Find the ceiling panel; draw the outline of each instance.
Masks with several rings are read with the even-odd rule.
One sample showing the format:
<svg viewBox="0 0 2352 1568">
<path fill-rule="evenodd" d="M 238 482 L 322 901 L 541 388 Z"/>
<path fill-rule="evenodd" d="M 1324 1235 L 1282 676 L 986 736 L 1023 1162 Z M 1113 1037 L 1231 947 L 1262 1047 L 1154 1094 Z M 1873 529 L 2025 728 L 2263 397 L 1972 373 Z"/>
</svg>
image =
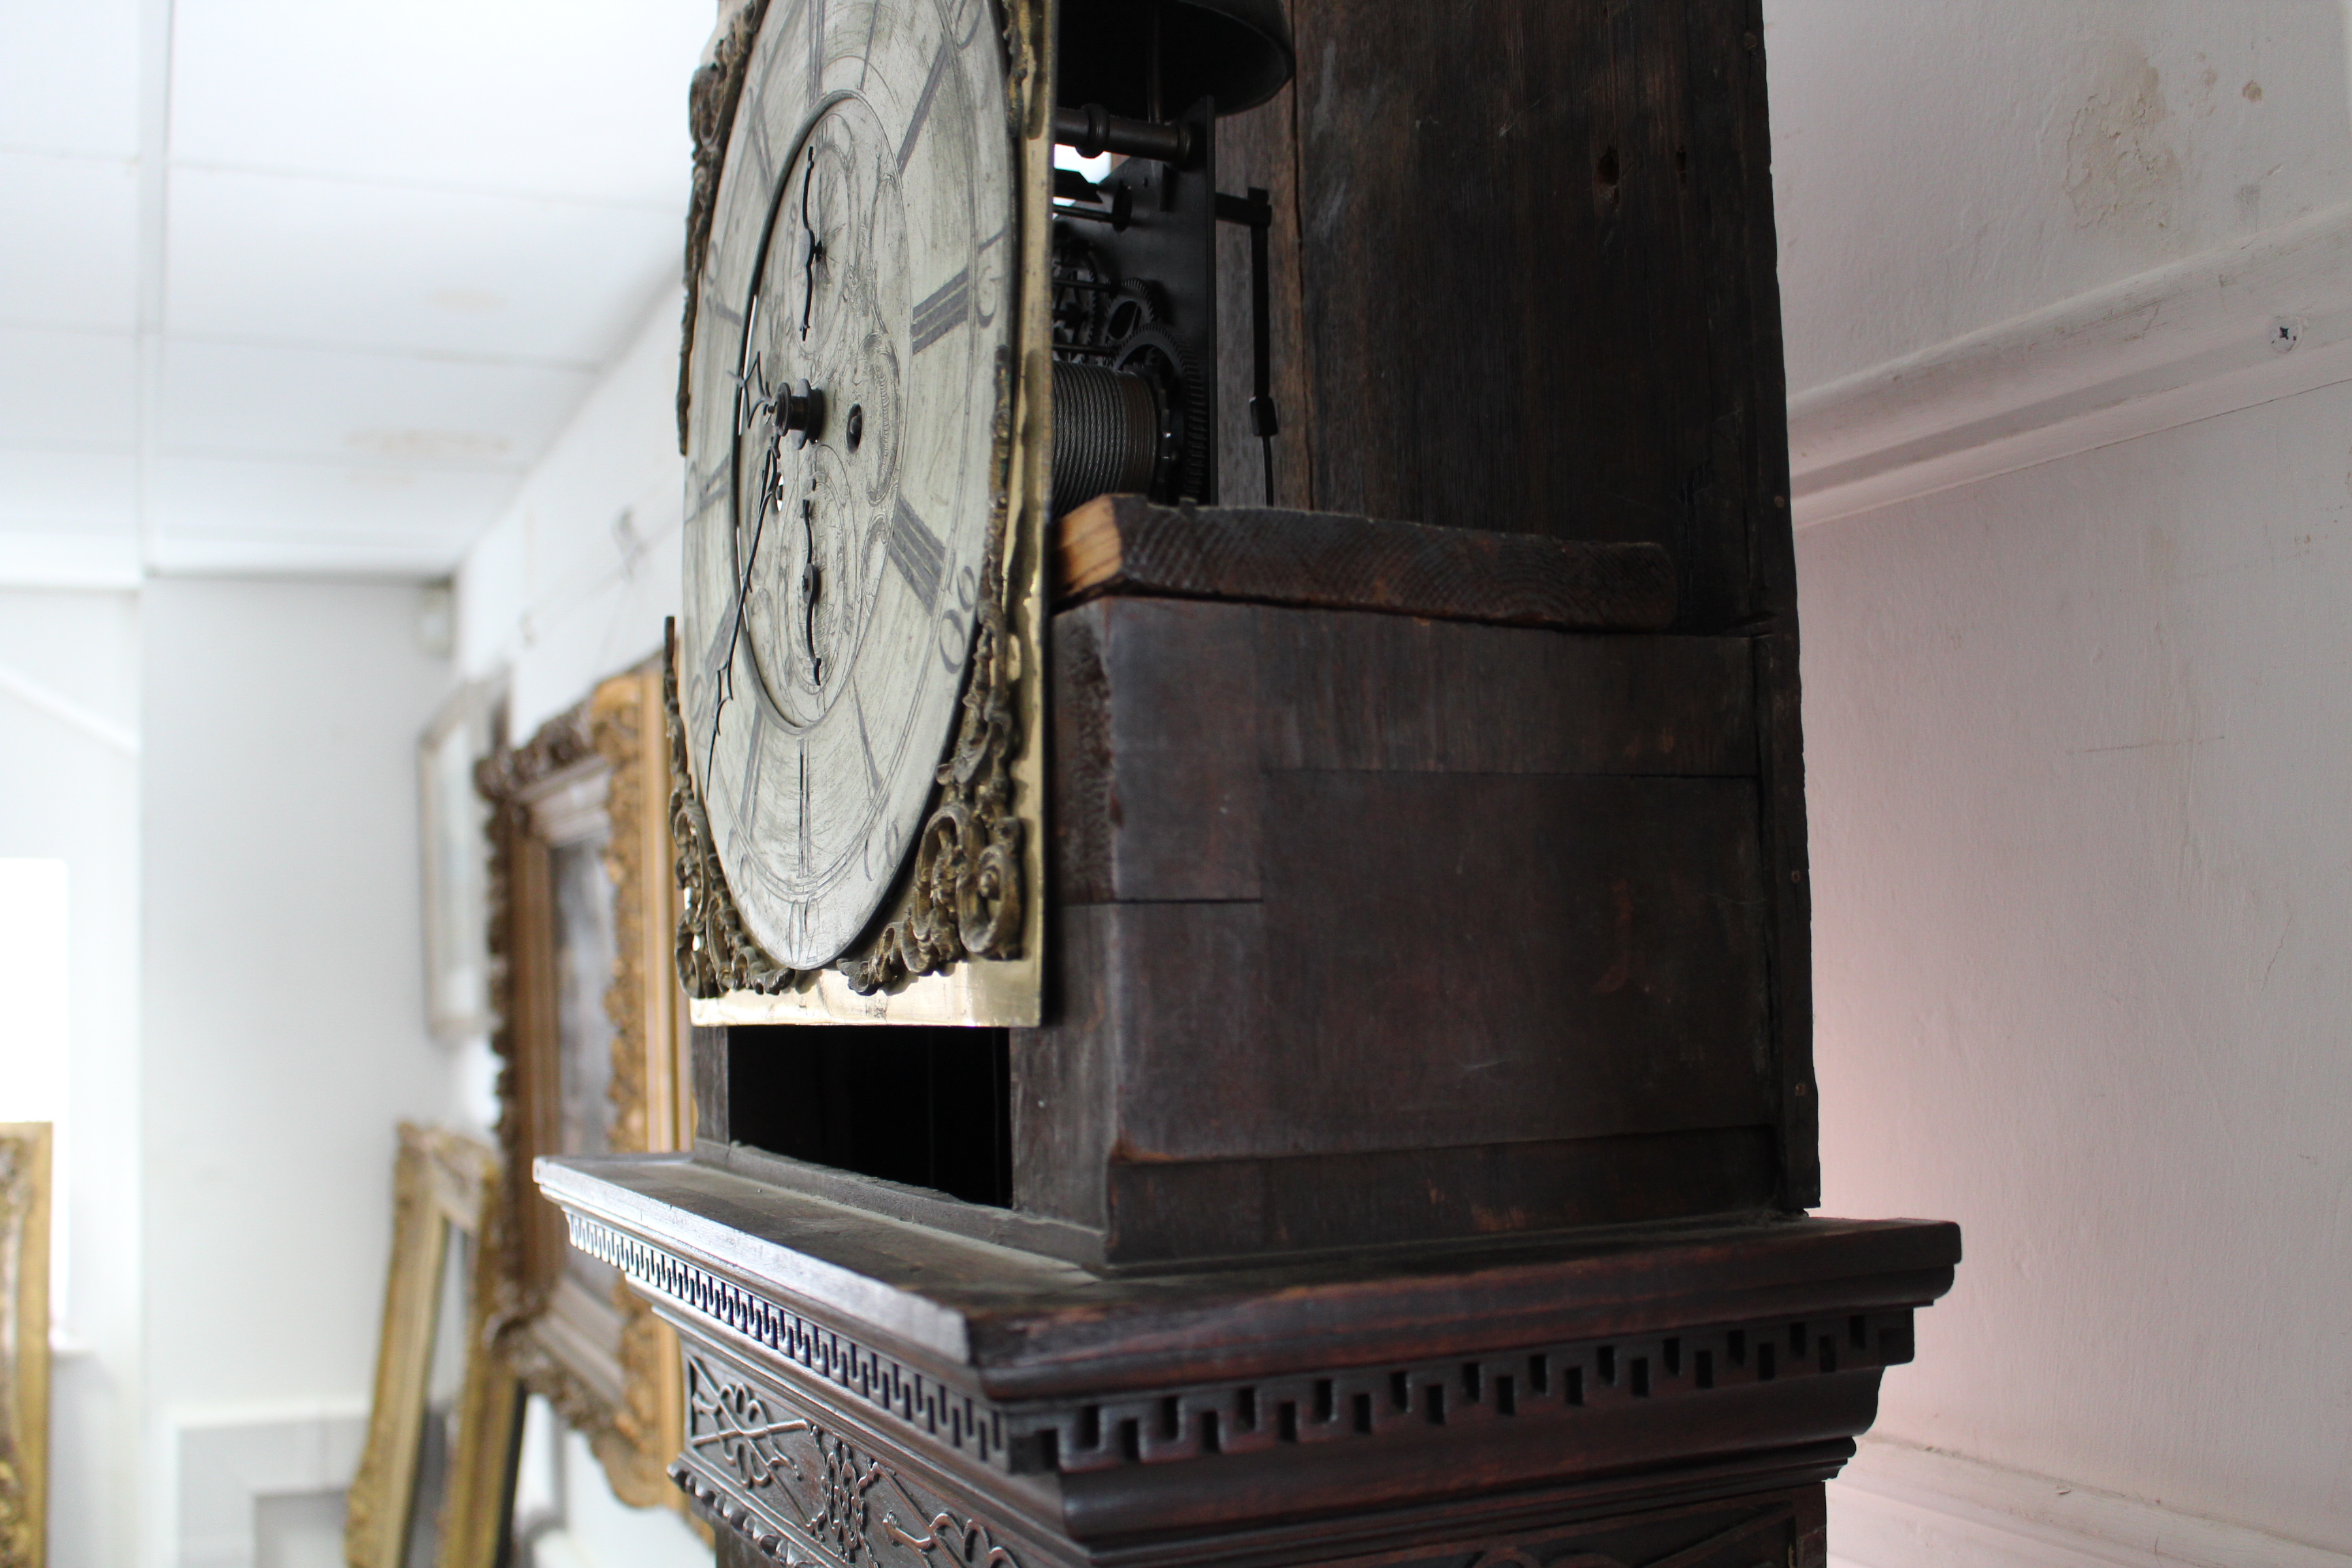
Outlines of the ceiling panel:
<svg viewBox="0 0 2352 1568">
<path fill-rule="evenodd" d="M 100 328 L 127 331 L 135 324 L 137 259 L 137 186 L 135 164 L 129 160 L 0 152 L 0 320 L 20 325 Z"/>
<path fill-rule="evenodd" d="M 333 346 L 422 350 L 595 365 L 612 357 L 679 267 L 683 221 L 664 209 L 201 169 L 180 169 L 171 178 L 168 320 L 173 332 Z"/>
<path fill-rule="evenodd" d="M 0 147 L 127 158 L 138 151 L 138 0 L 10 0 L 0 7 Z"/>
<path fill-rule="evenodd" d="M 96 535 L 131 535 L 136 532 L 137 463 L 135 457 L 121 453 L 34 451 L 0 448 L 0 529 Z"/>
<path fill-rule="evenodd" d="M 515 475 L 388 468 L 323 463 L 173 457 L 158 461 L 152 506 L 154 563 L 159 569 L 191 571 L 346 569 L 436 576 L 452 570 L 466 546 L 500 513 L 520 483 Z"/>
<path fill-rule="evenodd" d="M 520 472 L 541 455 L 594 380 L 591 371 L 446 359 L 173 340 L 165 348 L 162 414 L 162 442 L 168 451 L 223 457 L 284 456 L 399 467 Z"/>
<path fill-rule="evenodd" d="M 682 214 L 690 170 L 687 85 L 715 20 L 713 0 L 404 0 L 397 5 L 344 0 L 175 0 L 171 135 L 175 161 L 258 169 L 329 174 L 478 190 L 517 191 L 647 201 Z"/>
<path fill-rule="evenodd" d="M 135 449 L 135 353 L 130 334 L 0 326 L 0 447 L 62 447 L 127 452 Z"/>
</svg>

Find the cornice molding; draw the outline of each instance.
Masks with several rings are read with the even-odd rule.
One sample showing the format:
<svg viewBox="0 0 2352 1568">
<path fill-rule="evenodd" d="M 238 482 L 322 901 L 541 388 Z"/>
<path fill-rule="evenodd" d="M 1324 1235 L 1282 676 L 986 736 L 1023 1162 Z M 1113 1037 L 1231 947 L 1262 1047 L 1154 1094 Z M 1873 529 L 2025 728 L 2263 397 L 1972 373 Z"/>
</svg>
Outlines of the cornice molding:
<svg viewBox="0 0 2352 1568">
<path fill-rule="evenodd" d="M 724 1330 L 783 1375 L 809 1378 L 890 1416 L 905 1435 L 1014 1474 L 1051 1469 L 1066 1475 L 1330 1441 L 1420 1436 L 1432 1427 L 1496 1421 L 1591 1418 L 1633 1405 L 1843 1373 L 1875 1372 L 1913 1359 L 1912 1311 L 1908 1309 L 1790 1315 L 1737 1324 L 1704 1324 L 1404 1364 L 1307 1367 L 1289 1374 L 1145 1390 L 1117 1397 L 996 1405 L 980 1394 L 947 1384 L 656 1245 L 573 1210 L 566 1214 L 574 1247 L 619 1268 L 638 1289 L 702 1328 Z"/>
<path fill-rule="evenodd" d="M 1789 405 L 1793 517 L 1800 529 L 2352 379 L 2352 204 L 2325 210 L 1793 395 Z"/>
</svg>

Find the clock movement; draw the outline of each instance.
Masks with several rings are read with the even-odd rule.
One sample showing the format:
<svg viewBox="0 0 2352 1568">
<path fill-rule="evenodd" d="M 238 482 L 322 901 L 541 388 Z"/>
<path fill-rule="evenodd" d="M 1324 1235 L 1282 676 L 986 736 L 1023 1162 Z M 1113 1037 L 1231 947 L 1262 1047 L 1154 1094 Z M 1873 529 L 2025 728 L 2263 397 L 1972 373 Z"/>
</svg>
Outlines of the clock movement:
<svg viewBox="0 0 2352 1568">
<path fill-rule="evenodd" d="M 1959 1257 L 1949 1225 L 1808 1217 L 1820 1197 L 1795 589 L 1759 0 L 740 0 L 698 77 L 680 428 L 688 462 L 684 603 L 669 647 L 680 983 L 691 999 L 696 1133 L 690 1155 L 538 1162 L 575 1247 L 615 1268 L 680 1336 L 684 1445 L 668 1473 L 719 1527 L 721 1558 L 853 1568 L 1738 1568 L 1824 1562 L 1822 1494 Z"/>
</svg>

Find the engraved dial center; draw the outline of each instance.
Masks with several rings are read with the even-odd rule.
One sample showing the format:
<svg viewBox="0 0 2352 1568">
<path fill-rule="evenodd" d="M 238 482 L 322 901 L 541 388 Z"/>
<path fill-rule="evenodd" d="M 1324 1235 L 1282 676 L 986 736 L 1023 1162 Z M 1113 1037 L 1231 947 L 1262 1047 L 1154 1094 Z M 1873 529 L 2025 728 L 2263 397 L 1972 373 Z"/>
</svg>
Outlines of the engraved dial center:
<svg viewBox="0 0 2352 1568">
<path fill-rule="evenodd" d="M 735 552 L 742 592 L 743 632 L 768 702 L 790 730 L 814 725 L 839 698 L 873 616 L 887 525 L 898 490 L 898 409 L 902 353 L 889 323 L 905 320 L 908 264 L 903 195 L 888 142 L 869 109 L 854 100 L 831 105 L 810 128 L 777 193 L 764 258 L 748 309 L 738 409 Z"/>
</svg>

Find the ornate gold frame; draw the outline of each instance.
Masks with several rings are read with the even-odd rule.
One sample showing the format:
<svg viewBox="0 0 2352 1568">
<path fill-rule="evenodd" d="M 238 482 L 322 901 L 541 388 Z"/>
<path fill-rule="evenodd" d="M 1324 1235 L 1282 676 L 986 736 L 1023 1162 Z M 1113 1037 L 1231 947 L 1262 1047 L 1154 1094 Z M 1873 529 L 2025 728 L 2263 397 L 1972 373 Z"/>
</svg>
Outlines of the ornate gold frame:
<svg viewBox="0 0 2352 1568">
<path fill-rule="evenodd" d="M 898 889 L 872 931 L 834 964 L 808 973 L 783 969 L 744 932 L 686 765 L 675 763 L 679 804 L 674 816 L 691 922 L 678 931 L 679 964 L 692 989 L 691 1023 L 706 1026 L 784 1023 L 1034 1026 L 1042 1020 L 1045 917 L 1044 701 L 1046 598 L 1045 559 L 1050 497 L 1052 95 L 1056 0 L 996 0 L 1007 57 L 1009 131 L 1015 141 L 1021 247 L 1013 353 L 1001 364 L 994 531 L 961 718 L 940 769 L 940 787 Z M 688 292 L 678 401 L 681 453 L 687 451 L 689 367 L 701 276 L 728 142 L 768 0 L 732 0 L 691 87 L 690 122 L 696 146 L 688 227 Z"/>
<path fill-rule="evenodd" d="M 520 1390 L 514 1373 L 494 1349 L 493 1339 L 509 1228 L 497 1152 L 465 1134 L 403 1122 L 395 1164 L 394 1241 L 367 1442 L 347 1503 L 345 1548 L 351 1568 L 401 1568 L 407 1543 L 446 1247 L 452 1229 L 472 1236 L 476 1243 L 464 1376 L 441 1526 L 439 1568 L 495 1568 L 506 1542 L 520 1434 Z"/>
<path fill-rule="evenodd" d="M 565 1271 L 568 1242 L 561 1212 L 540 1195 L 530 1172 L 537 1156 L 562 1153 L 554 911 L 549 853 L 601 795 L 611 832 L 604 859 L 612 882 L 616 963 L 603 1001 L 614 1030 L 611 1085 L 613 1152 L 660 1152 L 690 1149 L 694 1133 L 685 1055 L 684 1005 L 669 958 L 678 901 L 668 826 L 667 749 L 659 669 L 648 667 L 603 681 L 587 700 L 546 723 L 527 745 L 495 755 L 479 773 L 492 811 L 491 913 L 494 1045 L 501 1058 L 499 1131 L 519 1235 L 499 1342 L 526 1384 L 588 1437 L 615 1494 L 632 1506 L 686 1508 L 666 1468 L 683 1443 L 682 1368 L 674 1332 L 625 1284 L 604 1300 Z"/>
<path fill-rule="evenodd" d="M 52 1126 L 46 1122 L 0 1124 L 0 1564 L 7 1568 L 39 1568 L 46 1563 L 49 1356 L 49 1267 Z"/>
</svg>

